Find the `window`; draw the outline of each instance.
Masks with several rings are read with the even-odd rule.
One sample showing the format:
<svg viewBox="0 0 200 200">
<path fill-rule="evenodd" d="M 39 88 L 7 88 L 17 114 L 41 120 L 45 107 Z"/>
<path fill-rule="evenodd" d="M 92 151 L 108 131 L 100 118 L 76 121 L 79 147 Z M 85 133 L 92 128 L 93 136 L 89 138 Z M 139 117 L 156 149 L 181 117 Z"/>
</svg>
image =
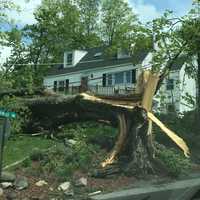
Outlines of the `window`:
<svg viewBox="0 0 200 200">
<path fill-rule="evenodd" d="M 72 65 L 73 55 L 72 53 L 68 53 L 67 56 L 67 65 Z"/>
<path fill-rule="evenodd" d="M 115 73 L 115 84 L 120 84 L 124 83 L 124 72 L 118 72 L 120 73 Z"/>
<path fill-rule="evenodd" d="M 166 88 L 168 90 L 173 90 L 174 88 L 174 80 L 172 79 L 167 79 L 167 83 Z"/>
</svg>

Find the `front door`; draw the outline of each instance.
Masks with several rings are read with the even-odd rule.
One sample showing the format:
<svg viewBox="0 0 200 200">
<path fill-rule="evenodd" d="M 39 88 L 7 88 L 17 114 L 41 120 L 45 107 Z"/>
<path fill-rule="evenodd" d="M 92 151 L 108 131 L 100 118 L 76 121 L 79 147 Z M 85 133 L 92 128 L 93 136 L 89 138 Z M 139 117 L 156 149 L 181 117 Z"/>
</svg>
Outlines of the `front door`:
<svg viewBox="0 0 200 200">
<path fill-rule="evenodd" d="M 81 92 L 84 92 L 88 90 L 88 76 L 85 76 L 81 78 Z"/>
</svg>

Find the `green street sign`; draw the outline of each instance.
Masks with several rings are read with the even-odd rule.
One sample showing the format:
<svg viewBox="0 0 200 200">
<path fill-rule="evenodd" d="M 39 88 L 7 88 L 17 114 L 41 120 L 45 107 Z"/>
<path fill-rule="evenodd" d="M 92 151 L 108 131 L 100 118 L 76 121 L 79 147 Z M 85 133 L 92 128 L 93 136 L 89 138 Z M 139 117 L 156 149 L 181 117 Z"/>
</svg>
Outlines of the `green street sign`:
<svg viewBox="0 0 200 200">
<path fill-rule="evenodd" d="M 0 109 L 0 117 L 11 118 L 16 118 L 16 113 L 15 112 L 11 112 Z"/>
</svg>

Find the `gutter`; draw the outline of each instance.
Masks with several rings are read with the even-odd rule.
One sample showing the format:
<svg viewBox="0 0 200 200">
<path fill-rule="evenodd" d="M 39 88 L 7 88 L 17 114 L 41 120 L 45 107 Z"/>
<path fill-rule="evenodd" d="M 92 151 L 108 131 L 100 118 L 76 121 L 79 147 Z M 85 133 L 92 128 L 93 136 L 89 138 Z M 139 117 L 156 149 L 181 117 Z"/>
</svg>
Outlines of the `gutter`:
<svg viewBox="0 0 200 200">
<path fill-rule="evenodd" d="M 91 69 L 86 69 L 84 70 L 85 69 L 78 71 L 74 72 L 66 73 L 55 75 L 51 75 L 45 76 L 45 78 L 58 77 L 68 75 L 75 74 L 83 72 L 87 72 L 91 71 Z M 113 68 L 118 67 L 122 67 L 128 65 L 133 65 L 133 63 L 124 63 L 126 64 L 115 65 L 103 67 L 101 69 Z M 92 70 L 100 69 L 99 68 L 99 67 L 95 68 L 92 68 Z M 137 68 L 137 64 L 136 67 L 134 68 Z"/>
</svg>

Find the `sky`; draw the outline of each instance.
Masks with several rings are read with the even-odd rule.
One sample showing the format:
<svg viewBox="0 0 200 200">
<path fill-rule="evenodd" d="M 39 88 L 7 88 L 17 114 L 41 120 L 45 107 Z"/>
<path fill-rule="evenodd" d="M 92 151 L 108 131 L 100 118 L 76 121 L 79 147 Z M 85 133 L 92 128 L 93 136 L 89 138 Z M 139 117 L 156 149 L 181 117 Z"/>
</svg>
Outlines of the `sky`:
<svg viewBox="0 0 200 200">
<path fill-rule="evenodd" d="M 155 18 L 161 16 L 166 9 L 174 11 L 174 15 L 178 17 L 184 15 L 191 9 L 192 5 L 192 0 L 127 0 L 135 13 L 137 14 L 140 20 L 144 23 L 150 21 Z M 36 22 L 36 21 L 33 14 L 34 10 L 40 5 L 41 1 L 42 0 L 13 0 L 16 4 L 20 6 L 21 10 L 22 11 L 18 13 L 16 12 L 11 12 L 9 13 L 9 17 L 13 18 L 15 20 L 19 27 L 23 27 L 26 24 L 32 24 Z M 1 47 L 0 48 L 0 61 L 5 60 L 10 51 L 9 47 L 5 49 L 3 51 Z"/>
<path fill-rule="evenodd" d="M 142 22 L 146 22 L 158 17 L 161 16 L 166 9 L 171 10 L 175 13 L 173 14 L 178 17 L 187 14 L 187 13 L 192 7 L 192 0 L 128 0 L 134 11 L 138 14 L 139 18 Z"/>
<path fill-rule="evenodd" d="M 192 5 L 192 0 L 127 0 L 133 9 L 134 12 L 138 14 L 140 20 L 144 23 L 153 19 L 160 16 L 166 9 L 173 10 L 175 15 L 177 16 L 181 16 L 185 14 L 191 9 Z M 17 4 L 21 6 L 22 12 L 20 13 L 12 13 L 10 16 L 14 18 L 16 20 L 23 25 L 26 24 L 33 24 L 35 21 L 33 14 L 34 10 L 41 2 L 41 0 L 29 0 L 27 4 L 27 0 L 15 0 L 13 1 Z"/>
</svg>

